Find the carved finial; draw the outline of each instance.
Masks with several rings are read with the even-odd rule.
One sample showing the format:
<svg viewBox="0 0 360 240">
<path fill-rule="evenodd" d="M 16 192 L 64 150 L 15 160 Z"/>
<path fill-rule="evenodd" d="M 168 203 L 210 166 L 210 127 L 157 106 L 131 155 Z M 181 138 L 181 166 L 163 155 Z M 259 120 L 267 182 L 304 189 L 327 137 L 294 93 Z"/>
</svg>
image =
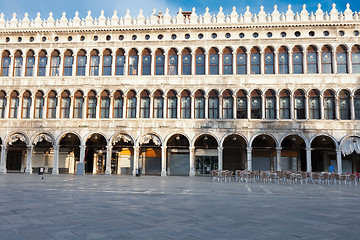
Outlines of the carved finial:
<svg viewBox="0 0 360 240">
<path fill-rule="evenodd" d="M 271 15 L 273 23 L 274 22 L 279 22 L 280 20 L 280 14 L 278 10 L 277 9 L 277 5 L 274 5 L 274 10 Z"/>
<path fill-rule="evenodd" d="M 246 8 L 246 12 L 249 12 L 250 7 L 248 5 Z"/>
<path fill-rule="evenodd" d="M 90 9 L 87 13 L 87 17 L 91 17 L 91 12 Z"/>
<path fill-rule="evenodd" d="M 338 14 L 339 14 L 337 9 L 336 8 L 336 4 L 334 3 L 333 2 L 332 7 L 333 7 L 331 11 L 330 12 L 330 20 L 339 20 L 338 17 L 339 17 Z"/>
<path fill-rule="evenodd" d="M 156 9 L 154 7 L 152 14 L 155 15 L 156 15 Z"/>
<path fill-rule="evenodd" d="M 203 17 L 204 23 L 210 23 L 211 21 L 211 16 L 209 12 L 209 8 L 207 7 L 206 6 L 206 11 Z"/>
<path fill-rule="evenodd" d="M 220 5 L 219 12 L 222 12 L 223 11 L 223 7 L 221 6 Z"/>
<path fill-rule="evenodd" d="M 347 2 L 346 9 L 344 12 L 344 20 L 350 20 L 354 19 L 354 17 L 357 15 L 355 14 L 353 18 L 353 14 L 353 13 L 351 9 L 350 8 L 350 4 L 348 3 Z"/>
<path fill-rule="evenodd" d="M 274 8 L 274 12 L 279 10 L 277 9 L 278 7 L 275 3 Z"/>
<path fill-rule="evenodd" d="M 75 14 L 76 19 L 79 15 L 79 12 L 77 10 L 75 13 Z"/>
<path fill-rule="evenodd" d="M 238 18 L 239 16 L 237 12 L 236 13 L 236 8 L 237 7 L 233 6 L 231 15 L 230 16 L 230 21 L 233 23 L 238 22 Z"/>
<path fill-rule="evenodd" d="M 336 10 L 336 4 L 334 2 L 332 5 L 332 10 Z"/>
<path fill-rule="evenodd" d="M 102 10 L 100 12 L 102 17 L 103 15 L 104 17 L 104 10 Z"/>
<path fill-rule="evenodd" d="M 13 18 L 16 19 L 16 14 L 15 11 L 12 15 Z"/>
<path fill-rule="evenodd" d="M 258 15 L 258 21 L 261 22 L 265 22 L 266 20 L 266 13 L 265 13 L 263 5 L 260 6 L 260 11 Z"/>
<path fill-rule="evenodd" d="M 260 12 L 263 12 L 264 10 L 264 6 L 262 4 L 260 7 Z"/>
<path fill-rule="evenodd" d="M 195 13 L 196 10 L 194 6 L 192 9 L 192 13 Z"/>
<path fill-rule="evenodd" d="M 321 10 L 321 5 L 319 2 L 318 7 L 318 8 L 316 12 L 315 11 L 316 20 L 319 21 L 323 21 L 324 19 L 324 13 L 322 9 Z"/>
<path fill-rule="evenodd" d="M 303 8 L 300 14 L 301 18 L 301 21 L 308 21 L 309 19 L 309 14 L 307 10 L 306 11 L 306 6 L 304 3 Z"/>
</svg>

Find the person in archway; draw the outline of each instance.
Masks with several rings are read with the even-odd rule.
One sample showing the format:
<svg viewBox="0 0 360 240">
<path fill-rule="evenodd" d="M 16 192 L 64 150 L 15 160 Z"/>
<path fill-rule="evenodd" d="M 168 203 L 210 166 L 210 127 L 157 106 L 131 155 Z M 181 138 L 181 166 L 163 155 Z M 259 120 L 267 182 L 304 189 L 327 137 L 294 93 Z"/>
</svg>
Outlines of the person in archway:
<svg viewBox="0 0 360 240">
<path fill-rule="evenodd" d="M 328 170 L 330 173 L 335 173 L 335 167 L 330 163 Z"/>
</svg>

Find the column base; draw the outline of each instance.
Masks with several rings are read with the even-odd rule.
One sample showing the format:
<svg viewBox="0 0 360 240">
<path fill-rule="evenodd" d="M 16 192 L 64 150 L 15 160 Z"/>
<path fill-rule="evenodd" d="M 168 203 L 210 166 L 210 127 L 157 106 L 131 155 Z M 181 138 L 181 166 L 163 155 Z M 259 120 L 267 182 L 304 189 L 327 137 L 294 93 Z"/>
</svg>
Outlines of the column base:
<svg viewBox="0 0 360 240">
<path fill-rule="evenodd" d="M 53 169 L 52 174 L 53 175 L 59 175 L 59 172 L 58 171 L 54 171 Z"/>
<path fill-rule="evenodd" d="M 190 177 L 195 177 L 195 171 L 190 171 L 189 174 Z"/>
<path fill-rule="evenodd" d="M 0 169 L 0 174 L 6 174 L 7 173 L 6 169 Z"/>
<path fill-rule="evenodd" d="M 31 169 L 26 169 L 25 172 L 27 174 L 32 174 L 33 172 L 33 170 Z"/>
<path fill-rule="evenodd" d="M 167 175 L 166 171 L 162 171 L 161 174 L 162 178 L 164 176 L 168 176 Z"/>
<path fill-rule="evenodd" d="M 105 175 L 111 175 L 111 171 L 105 171 Z"/>
</svg>

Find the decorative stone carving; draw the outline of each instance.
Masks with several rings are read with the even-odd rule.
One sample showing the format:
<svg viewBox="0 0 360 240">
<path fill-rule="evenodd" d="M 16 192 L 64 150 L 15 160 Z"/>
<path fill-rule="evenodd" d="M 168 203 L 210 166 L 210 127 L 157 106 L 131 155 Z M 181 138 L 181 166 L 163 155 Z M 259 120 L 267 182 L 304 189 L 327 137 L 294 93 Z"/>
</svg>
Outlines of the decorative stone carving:
<svg viewBox="0 0 360 240">
<path fill-rule="evenodd" d="M 160 146 L 161 145 L 161 141 L 156 135 L 150 134 L 146 134 L 140 141 L 139 145 L 140 143 L 140 145 L 147 144 L 152 140 L 153 142 L 156 146 Z"/>
<path fill-rule="evenodd" d="M 352 154 L 354 151 L 358 154 L 360 154 L 360 138 L 358 137 L 349 137 L 348 139 L 344 140 L 344 141 L 340 147 L 340 149 L 342 153 L 344 156 Z"/>
<path fill-rule="evenodd" d="M 53 141 L 51 137 L 47 134 L 39 134 L 34 140 L 33 144 L 35 145 L 40 142 L 44 141 L 44 140 L 50 143 L 53 143 Z"/>
<path fill-rule="evenodd" d="M 118 142 L 122 141 L 126 143 L 133 143 L 133 141 L 131 137 L 126 134 L 119 134 L 112 142 L 113 146 L 114 145 Z"/>
<path fill-rule="evenodd" d="M 24 135 L 18 133 L 13 135 L 12 135 L 9 140 L 9 145 L 11 145 L 15 142 L 19 140 L 25 143 L 27 143 L 26 138 Z"/>
</svg>

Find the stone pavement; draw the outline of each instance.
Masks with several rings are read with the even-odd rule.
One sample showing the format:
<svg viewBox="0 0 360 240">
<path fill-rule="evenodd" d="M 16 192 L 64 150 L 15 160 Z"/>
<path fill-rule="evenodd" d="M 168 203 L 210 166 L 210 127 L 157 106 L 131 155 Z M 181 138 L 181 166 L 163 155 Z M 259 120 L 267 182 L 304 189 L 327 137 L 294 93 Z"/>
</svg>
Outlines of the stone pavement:
<svg viewBox="0 0 360 240">
<path fill-rule="evenodd" d="M 153 240 L 170 239 L 321 239 L 359 239 L 360 227 L 360 186 L 311 184 L 307 185 L 291 184 L 220 182 L 214 182 L 208 177 L 170 177 L 142 176 L 138 178 L 130 176 L 100 176 L 46 175 L 43 181 L 39 175 L 8 174 L 0 176 L 0 240 L 26 239 L 30 240 L 53 239 L 149 239 Z"/>
</svg>

